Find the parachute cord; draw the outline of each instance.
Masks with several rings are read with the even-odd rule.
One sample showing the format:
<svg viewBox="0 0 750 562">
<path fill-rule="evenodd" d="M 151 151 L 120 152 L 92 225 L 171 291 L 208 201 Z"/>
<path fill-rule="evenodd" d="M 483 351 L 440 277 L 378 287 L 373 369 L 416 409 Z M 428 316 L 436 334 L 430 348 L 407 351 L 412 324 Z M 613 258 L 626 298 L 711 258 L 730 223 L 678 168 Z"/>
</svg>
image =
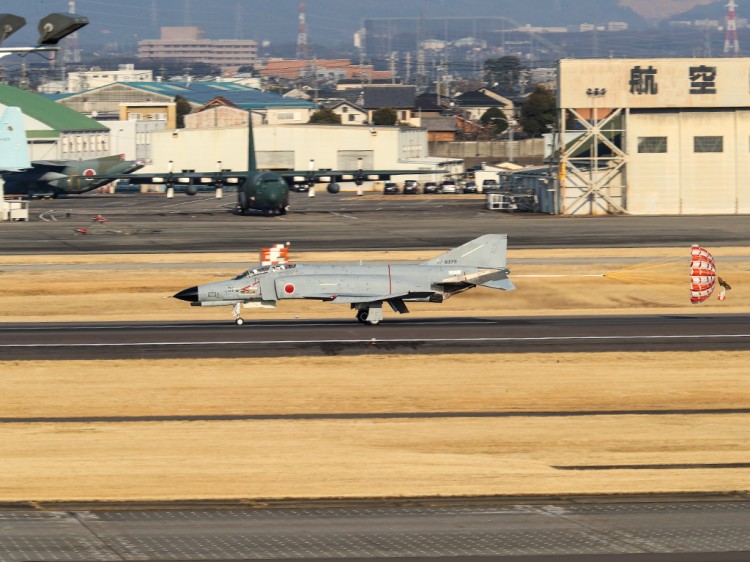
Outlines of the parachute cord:
<svg viewBox="0 0 750 562">
<path fill-rule="evenodd" d="M 617 280 L 628 284 L 649 285 L 659 285 L 685 282 L 686 273 L 676 271 L 676 266 L 684 267 L 687 263 L 684 257 L 674 257 L 640 263 L 629 266 L 610 272 L 605 273 L 603 277 Z"/>
</svg>

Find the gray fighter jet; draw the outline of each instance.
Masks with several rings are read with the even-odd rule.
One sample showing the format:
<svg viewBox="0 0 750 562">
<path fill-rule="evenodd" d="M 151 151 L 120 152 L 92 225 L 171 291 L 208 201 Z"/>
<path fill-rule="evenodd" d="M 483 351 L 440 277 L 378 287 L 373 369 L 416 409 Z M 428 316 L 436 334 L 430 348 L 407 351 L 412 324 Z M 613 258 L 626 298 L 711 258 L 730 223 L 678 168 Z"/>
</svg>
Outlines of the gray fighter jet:
<svg viewBox="0 0 750 562">
<path fill-rule="evenodd" d="M 242 325 L 241 308 L 274 308 L 279 300 L 294 299 L 310 299 L 350 305 L 356 312 L 356 319 L 363 324 L 376 325 L 383 320 L 383 303 L 387 303 L 398 314 L 408 313 L 407 302 L 442 302 L 449 297 L 479 285 L 500 290 L 515 290 L 506 267 L 507 234 L 488 234 L 480 237 L 428 261 L 417 264 L 337 265 L 330 264 L 312 265 L 279 263 L 251 268 L 232 279 L 195 286 L 177 293 L 173 297 L 189 302 L 194 306 L 232 306 L 235 323 Z"/>
</svg>

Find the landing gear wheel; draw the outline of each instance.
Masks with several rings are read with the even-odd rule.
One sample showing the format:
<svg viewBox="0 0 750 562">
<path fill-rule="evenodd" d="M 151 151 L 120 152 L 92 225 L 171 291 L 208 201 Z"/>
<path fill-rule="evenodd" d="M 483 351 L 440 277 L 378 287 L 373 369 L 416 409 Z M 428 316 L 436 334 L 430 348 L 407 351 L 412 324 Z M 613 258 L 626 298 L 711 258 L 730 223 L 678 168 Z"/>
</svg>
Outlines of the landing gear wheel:
<svg viewBox="0 0 750 562">
<path fill-rule="evenodd" d="M 356 316 L 357 321 L 358 321 L 363 324 L 368 324 L 367 318 L 369 313 L 369 309 L 361 309 L 357 311 Z"/>
<path fill-rule="evenodd" d="M 240 303 L 235 303 L 232 308 L 232 313 L 234 317 L 235 321 L 234 319 L 236 325 L 240 326 L 244 324 L 244 320 L 242 319 L 240 315 L 241 313 L 240 309 L 241 307 Z"/>
</svg>

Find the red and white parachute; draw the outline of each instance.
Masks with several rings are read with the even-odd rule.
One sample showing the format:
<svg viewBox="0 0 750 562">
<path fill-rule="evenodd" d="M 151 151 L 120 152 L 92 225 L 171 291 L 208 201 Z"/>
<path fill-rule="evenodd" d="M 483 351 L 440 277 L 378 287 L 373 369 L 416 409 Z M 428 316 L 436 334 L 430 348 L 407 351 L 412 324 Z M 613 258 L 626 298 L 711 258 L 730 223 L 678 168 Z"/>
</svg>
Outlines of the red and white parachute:
<svg viewBox="0 0 750 562">
<path fill-rule="evenodd" d="M 726 299 L 726 290 L 732 288 L 718 276 L 717 277 L 715 260 L 710 252 L 704 248 L 694 244 L 691 249 L 691 263 L 690 267 L 691 285 L 691 303 L 695 304 L 704 302 L 710 297 L 714 290 L 717 283 L 722 287 L 721 291 L 717 298 L 722 301 Z"/>
</svg>

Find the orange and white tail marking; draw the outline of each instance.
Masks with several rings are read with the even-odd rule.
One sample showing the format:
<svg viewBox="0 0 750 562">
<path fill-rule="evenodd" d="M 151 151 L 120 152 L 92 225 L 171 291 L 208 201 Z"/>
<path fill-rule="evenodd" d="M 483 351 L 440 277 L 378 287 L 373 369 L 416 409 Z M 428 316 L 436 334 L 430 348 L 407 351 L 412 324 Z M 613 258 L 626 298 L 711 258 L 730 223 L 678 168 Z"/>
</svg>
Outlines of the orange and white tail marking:
<svg viewBox="0 0 750 562">
<path fill-rule="evenodd" d="M 260 258 L 261 264 L 262 266 L 288 263 L 288 256 L 290 244 L 289 242 L 284 244 L 280 243 L 275 244 L 269 248 L 262 248 Z"/>
</svg>

